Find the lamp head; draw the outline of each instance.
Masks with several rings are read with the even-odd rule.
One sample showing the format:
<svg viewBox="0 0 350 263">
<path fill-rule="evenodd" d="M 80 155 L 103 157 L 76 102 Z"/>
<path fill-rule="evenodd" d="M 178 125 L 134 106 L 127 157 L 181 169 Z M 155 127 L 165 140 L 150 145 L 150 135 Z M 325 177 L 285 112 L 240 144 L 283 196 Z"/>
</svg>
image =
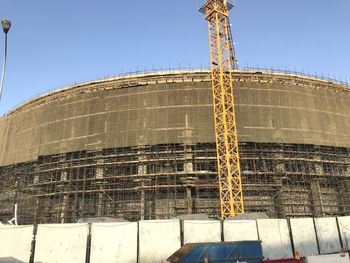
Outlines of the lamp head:
<svg viewBox="0 0 350 263">
<path fill-rule="evenodd" d="M 4 33 L 7 34 L 11 27 L 11 21 L 5 18 L 5 19 L 2 20 L 1 23 Z"/>
</svg>

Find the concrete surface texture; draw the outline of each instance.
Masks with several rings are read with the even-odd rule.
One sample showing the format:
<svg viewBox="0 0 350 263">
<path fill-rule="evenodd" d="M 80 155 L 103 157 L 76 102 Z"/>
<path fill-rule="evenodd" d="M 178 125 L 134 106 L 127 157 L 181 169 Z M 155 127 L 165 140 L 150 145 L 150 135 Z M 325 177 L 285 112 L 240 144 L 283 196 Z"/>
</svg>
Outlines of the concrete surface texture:
<svg viewBox="0 0 350 263">
<path fill-rule="evenodd" d="M 308 256 L 317 255 L 319 254 L 318 247 L 315 230 L 314 223 L 312 218 L 301 218 L 299 219 L 290 219 L 290 223 L 293 237 L 294 245 L 295 250 L 299 252 L 301 256 Z"/>
<path fill-rule="evenodd" d="M 221 240 L 221 228 L 220 221 L 206 220 L 197 221 L 193 220 L 187 220 L 183 222 L 184 234 L 184 243 L 208 242 L 220 242 Z"/>
<path fill-rule="evenodd" d="M 30 256 L 31 244 L 33 230 L 33 226 L 14 226 L 0 225 L 0 262 L 28 262 Z"/>
<path fill-rule="evenodd" d="M 166 261 L 166 260 L 170 255 L 181 247 L 180 230 L 180 220 L 152 220 L 148 221 L 139 221 L 139 247 L 140 251 L 139 260 L 140 263 L 149 263 Z"/>
<path fill-rule="evenodd" d="M 273 259 L 284 258 L 293 258 L 293 253 L 291 247 L 291 241 L 287 221 L 286 219 L 258 219 L 257 222 L 259 237 L 262 243 L 263 254 L 265 258 Z"/>
<path fill-rule="evenodd" d="M 125 223 L 96 223 L 92 224 L 91 230 L 91 234 L 93 237 L 91 240 L 91 248 L 90 263 L 132 263 L 137 262 L 137 222 L 127 222 Z"/>
<path fill-rule="evenodd" d="M 346 253 L 342 254 L 330 255 L 310 256 L 306 258 L 306 263 L 346 263 L 350 262 L 349 257 L 350 256 Z"/>
<path fill-rule="evenodd" d="M 320 252 L 321 254 L 334 253 L 339 252 L 341 248 L 341 246 L 338 232 L 336 218 L 314 218 L 316 230 L 319 246 Z"/>
<path fill-rule="evenodd" d="M 256 221 L 257 220 L 225 220 L 224 223 L 223 228 L 225 241 L 240 241 L 253 240 L 257 240 L 259 239 L 257 230 Z"/>
<path fill-rule="evenodd" d="M 350 250 L 350 216 L 347 216 L 343 217 L 338 217 L 338 224 L 342 240 L 343 247 L 347 250 Z"/>
<path fill-rule="evenodd" d="M 88 224 L 48 224 L 46 225 L 39 225 L 38 228 L 36 237 L 35 258 L 35 262 L 56 263 L 68 262 L 71 263 L 78 263 L 85 262 L 88 230 Z"/>
</svg>

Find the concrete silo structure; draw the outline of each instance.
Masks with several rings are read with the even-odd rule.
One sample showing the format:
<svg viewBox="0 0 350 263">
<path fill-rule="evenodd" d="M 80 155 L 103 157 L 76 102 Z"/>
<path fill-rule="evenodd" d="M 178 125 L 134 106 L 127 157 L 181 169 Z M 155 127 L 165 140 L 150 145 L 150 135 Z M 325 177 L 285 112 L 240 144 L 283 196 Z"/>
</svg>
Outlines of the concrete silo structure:
<svg viewBox="0 0 350 263">
<path fill-rule="evenodd" d="M 172 218 L 182 214 L 205 213 L 214 217 L 219 216 L 219 201 L 210 71 L 169 71 L 116 77 L 67 87 L 32 99 L 11 111 L 0 119 L 0 222 L 12 219 L 14 203 L 18 203 L 18 223 L 29 223 L 76 222 L 79 218 L 96 217 L 116 217 L 131 220 Z M 345 84 L 288 73 L 245 70 L 234 72 L 237 122 L 243 185 L 246 212 L 264 212 L 273 217 L 350 215 L 350 88 Z"/>
</svg>

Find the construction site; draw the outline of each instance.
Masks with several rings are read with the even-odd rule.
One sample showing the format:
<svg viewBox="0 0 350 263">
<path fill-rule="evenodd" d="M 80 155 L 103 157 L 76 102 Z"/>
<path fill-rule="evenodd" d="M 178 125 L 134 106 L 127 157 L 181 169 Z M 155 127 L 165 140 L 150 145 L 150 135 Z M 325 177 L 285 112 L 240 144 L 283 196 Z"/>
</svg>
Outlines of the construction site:
<svg viewBox="0 0 350 263">
<path fill-rule="evenodd" d="M 185 214 L 206 214 L 213 218 L 220 218 L 218 181 L 210 70 L 192 71 L 186 70 L 128 75 L 71 86 L 35 98 L 12 110 L 0 120 L 1 184 L 0 198 L 1 202 L 0 221 L 5 222 L 13 217 L 14 203 L 18 204 L 17 215 L 19 224 L 40 223 L 71 223 L 83 218 L 110 217 L 134 221 L 146 219 L 170 219 Z M 272 218 L 301 217 L 316 217 L 350 215 L 350 106 L 350 96 L 349 87 L 343 84 L 285 72 L 238 70 L 233 72 L 236 95 L 236 108 L 244 199 L 246 212 L 264 212 Z"/>
<path fill-rule="evenodd" d="M 206 0 L 200 10 L 208 25 L 210 65 L 208 69 L 167 70 L 136 72 L 70 85 L 38 95 L 8 111 L 0 120 L 0 262 L 79 262 L 164 263 L 226 262 L 267 263 L 345 263 L 350 261 L 350 87 L 347 82 L 296 72 L 268 69 L 238 67 L 228 12 L 235 6 L 229 0 Z M 1 98 L 6 63 L 7 35 L 11 26 L 11 20 L 3 19 L 1 23 L 5 36 L 4 61 L 0 87 Z"/>
</svg>

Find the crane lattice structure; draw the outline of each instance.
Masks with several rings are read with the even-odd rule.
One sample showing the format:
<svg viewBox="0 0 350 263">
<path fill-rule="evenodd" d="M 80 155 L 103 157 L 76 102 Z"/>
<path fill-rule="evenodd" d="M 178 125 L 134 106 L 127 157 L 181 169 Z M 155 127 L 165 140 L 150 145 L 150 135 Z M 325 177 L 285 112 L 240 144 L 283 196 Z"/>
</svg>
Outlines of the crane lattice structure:
<svg viewBox="0 0 350 263">
<path fill-rule="evenodd" d="M 210 49 L 211 64 L 212 86 L 216 143 L 218 171 L 220 197 L 221 217 L 223 219 L 244 213 L 244 207 L 238 145 L 236 122 L 234 104 L 232 70 L 237 68 L 236 58 L 233 45 L 229 20 L 229 11 L 234 5 L 226 0 L 206 0 L 205 5 L 199 10 L 205 14 L 205 18 L 208 22 Z"/>
</svg>

